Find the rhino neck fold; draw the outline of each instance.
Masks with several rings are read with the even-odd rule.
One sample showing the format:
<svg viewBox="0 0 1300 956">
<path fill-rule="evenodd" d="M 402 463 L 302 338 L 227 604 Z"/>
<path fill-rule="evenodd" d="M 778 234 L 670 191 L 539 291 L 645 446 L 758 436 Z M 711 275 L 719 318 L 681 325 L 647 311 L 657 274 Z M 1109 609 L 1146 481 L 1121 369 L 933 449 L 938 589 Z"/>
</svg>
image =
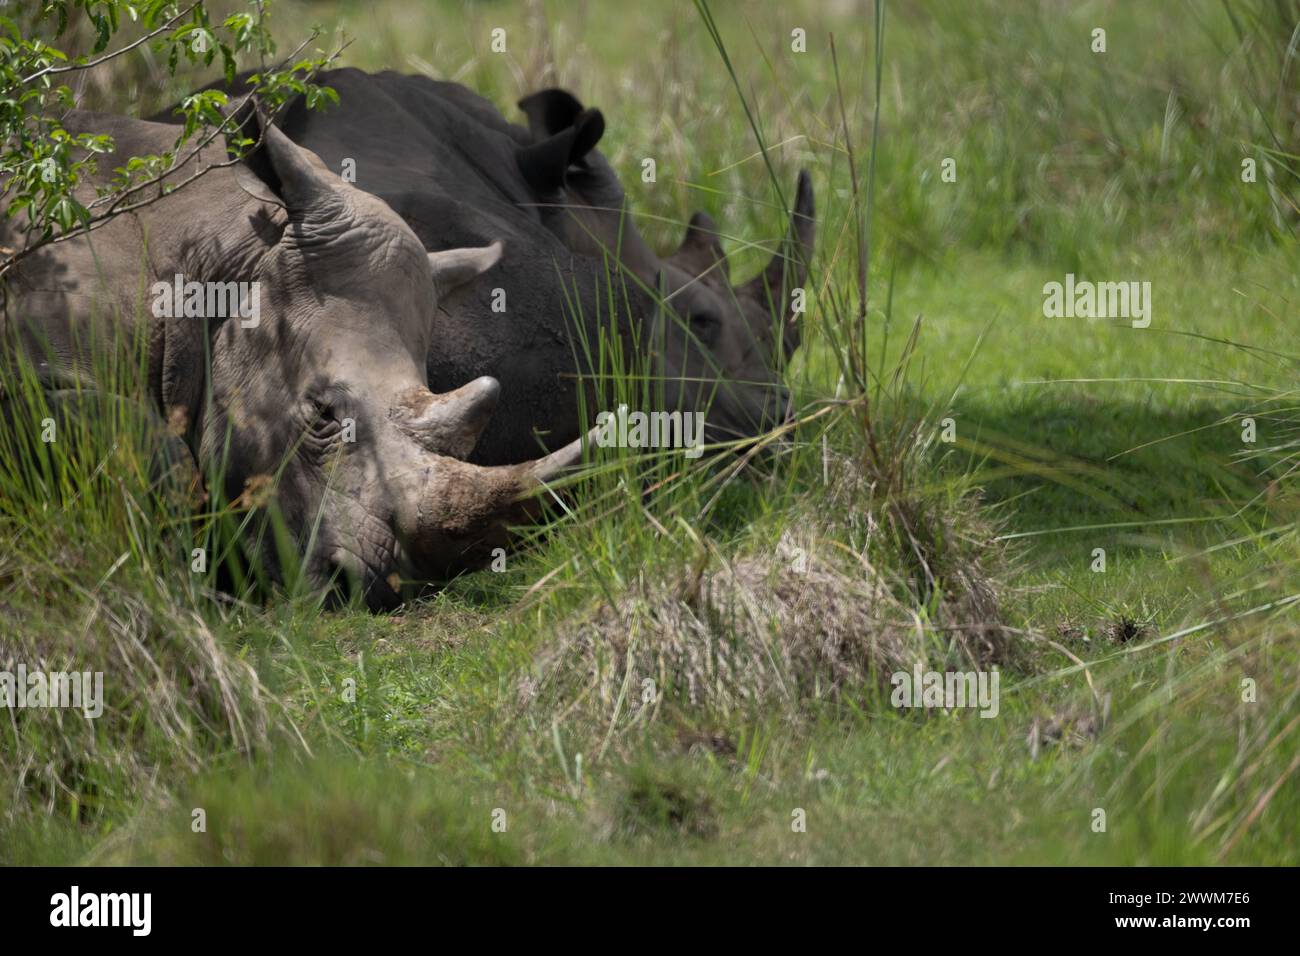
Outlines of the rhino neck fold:
<svg viewBox="0 0 1300 956">
<path fill-rule="evenodd" d="M 222 220 L 216 224 L 206 221 L 177 223 L 172 217 L 149 223 L 142 236 L 154 282 L 173 283 L 178 274 L 183 281 L 252 283 L 262 280 L 268 254 L 277 247 L 289 220 L 285 212 L 237 190 Z M 183 438 L 197 457 L 218 334 L 227 321 L 241 321 L 238 316 L 184 316 L 178 309 L 172 317 L 151 316 L 150 380 L 153 397 L 172 430 Z M 210 175 L 214 180 L 234 173 L 222 170 Z M 160 250 L 174 250 L 171 254 L 158 254 Z"/>
<path fill-rule="evenodd" d="M 183 439 L 198 459 L 199 441 L 210 379 L 212 352 L 217 332 L 224 319 L 174 317 L 156 319 L 151 341 L 151 357 L 150 380 L 155 386 L 154 398 L 173 432 Z"/>
</svg>

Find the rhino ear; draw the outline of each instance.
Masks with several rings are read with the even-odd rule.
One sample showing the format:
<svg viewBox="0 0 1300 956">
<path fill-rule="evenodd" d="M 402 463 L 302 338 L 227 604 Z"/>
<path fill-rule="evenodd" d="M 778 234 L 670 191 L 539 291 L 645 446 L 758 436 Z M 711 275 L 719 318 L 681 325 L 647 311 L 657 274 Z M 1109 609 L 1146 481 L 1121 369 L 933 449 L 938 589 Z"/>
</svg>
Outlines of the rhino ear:
<svg viewBox="0 0 1300 956">
<path fill-rule="evenodd" d="M 604 116 L 597 110 L 583 110 L 575 116 L 571 125 L 548 137 L 516 150 L 517 166 L 530 186 L 540 192 L 549 192 L 564 187 L 569 166 L 582 162 L 604 134 Z"/>
<path fill-rule="evenodd" d="M 428 257 L 433 270 L 433 280 L 439 295 L 445 295 L 460 286 L 474 279 L 489 269 L 500 260 L 503 250 L 503 243 L 498 240 L 485 247 L 475 248 L 459 248 L 430 253 Z"/>
<path fill-rule="evenodd" d="M 246 165 L 242 163 L 234 167 L 235 182 L 247 193 L 262 202 L 286 208 L 286 204 L 284 200 L 273 192 L 270 186 Z"/>
<path fill-rule="evenodd" d="M 577 118 L 584 108 L 579 100 L 569 92 L 556 88 L 550 88 L 530 95 L 520 100 L 517 105 L 527 116 L 530 131 L 536 141 L 547 138 L 574 125 Z"/>
<path fill-rule="evenodd" d="M 233 167 L 236 183 L 247 193 L 260 201 L 286 208 L 286 202 L 277 192 L 280 185 L 278 176 L 273 169 L 265 152 L 259 148 L 248 147 L 251 151 L 244 154 L 240 162 Z M 227 149 L 233 159 L 238 155 L 233 141 L 245 139 L 257 143 L 262 137 L 263 123 L 255 102 L 250 99 L 233 115 L 231 132 L 227 139 Z"/>
<path fill-rule="evenodd" d="M 311 152 L 295 144 L 276 127 L 265 122 L 256 104 L 249 99 L 234 116 L 235 136 L 260 143 L 244 156 L 236 169 L 236 180 L 243 189 L 258 198 L 291 210 L 306 210 L 334 200 L 334 189 L 323 163 Z"/>
</svg>

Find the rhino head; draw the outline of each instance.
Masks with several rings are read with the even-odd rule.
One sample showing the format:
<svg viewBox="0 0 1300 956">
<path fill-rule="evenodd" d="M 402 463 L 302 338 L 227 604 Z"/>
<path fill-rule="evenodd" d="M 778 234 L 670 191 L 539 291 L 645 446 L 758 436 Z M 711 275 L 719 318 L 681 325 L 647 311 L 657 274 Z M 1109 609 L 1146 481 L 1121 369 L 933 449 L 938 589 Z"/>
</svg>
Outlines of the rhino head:
<svg viewBox="0 0 1300 956">
<path fill-rule="evenodd" d="M 625 194 L 609 162 L 594 148 L 604 131 L 604 117 L 563 90 L 551 89 L 527 97 L 518 104 L 527 116 L 534 142 L 517 150 L 516 162 L 528 183 L 540 195 L 554 197 L 547 223 L 576 252 L 595 256 L 612 255 L 669 308 L 658 310 L 651 337 L 661 377 L 669 388 L 668 400 L 684 410 L 708 407 L 706 441 L 729 441 L 758 434 L 788 419 L 792 405 L 780 373 L 801 342 L 793 291 L 804 283 L 814 244 L 815 214 L 812 182 L 806 171 L 800 172 L 788 233 L 766 267 L 749 281 L 733 286 L 717 225 L 703 211 L 693 215 L 679 249 L 665 258 L 655 254 L 638 233 L 627 210 Z"/>
<path fill-rule="evenodd" d="M 206 147 L 196 161 L 207 173 L 140 210 L 76 240 L 37 251 L 16 280 L 25 321 L 45 342 L 27 347 L 53 357 L 73 355 L 74 332 L 95 320 L 90 303 L 117 300 L 119 315 L 150 324 L 152 388 L 165 417 L 183 436 L 205 474 L 220 475 L 228 498 L 256 499 L 253 489 L 273 489 L 277 506 L 301 553 L 304 574 L 316 586 L 352 583 L 375 609 L 398 603 L 402 579 L 433 580 L 482 563 L 488 543 L 500 541 L 504 525 L 522 517 L 523 500 L 581 456 L 577 441 L 539 461 L 489 469 L 464 462 L 497 405 L 498 383 L 485 376 L 441 396 L 428 389 L 426 365 L 438 297 L 489 268 L 500 257 L 501 245 L 427 253 L 410 228 L 382 201 L 349 185 L 249 109 L 241 119 L 241 136 L 262 142 L 257 150 L 233 166 L 219 146 Z M 174 275 L 209 284 L 245 283 L 257 292 L 257 320 L 172 308 L 138 309 L 141 262 L 163 290 Z M 116 117 L 74 113 L 67 128 L 111 133 L 120 153 L 99 164 L 109 170 L 134 154 L 168 149 L 175 137 L 171 127 Z M 54 298 L 40 291 L 58 281 L 68 294 Z M 275 555 L 269 547 L 259 557 L 279 576 Z M 75 285 L 95 275 L 94 289 Z"/>
<path fill-rule="evenodd" d="M 278 501 L 289 526 L 312 545 L 305 558 L 308 577 L 319 583 L 343 579 L 359 584 L 372 607 L 397 603 L 400 578 L 437 579 L 482 562 L 488 543 L 501 543 L 503 525 L 521 515 L 519 502 L 581 456 L 577 442 L 540 461 L 491 469 L 464 463 L 496 407 L 500 386 L 485 376 L 442 396 L 429 391 L 425 370 L 438 298 L 490 268 L 500 257 L 501 245 L 427 253 L 410 228 L 382 201 L 341 181 L 311 153 L 268 126 L 260 154 L 238 178 L 247 191 L 284 209 L 284 231 L 260 255 L 255 271 L 265 285 L 261 320 L 254 329 L 227 320 L 218 330 L 212 348 L 211 401 L 203 417 L 200 460 L 227 455 L 227 493 L 236 494 L 254 475 L 278 473 Z"/>
</svg>

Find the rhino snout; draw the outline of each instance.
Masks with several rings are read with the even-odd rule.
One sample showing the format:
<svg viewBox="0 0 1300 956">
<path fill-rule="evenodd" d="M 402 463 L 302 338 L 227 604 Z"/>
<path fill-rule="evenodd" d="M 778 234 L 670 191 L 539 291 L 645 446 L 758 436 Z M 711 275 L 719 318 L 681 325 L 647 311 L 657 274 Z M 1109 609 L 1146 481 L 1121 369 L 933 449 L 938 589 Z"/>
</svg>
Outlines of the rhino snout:
<svg viewBox="0 0 1300 956">
<path fill-rule="evenodd" d="M 376 611 L 393 609 L 401 603 L 400 577 L 395 570 L 382 575 L 373 564 L 353 552 L 341 547 L 335 547 L 323 558 L 321 571 L 322 585 L 328 584 L 332 587 L 328 599 L 329 603 L 336 604 L 354 595 L 361 597 L 369 610 Z"/>
</svg>

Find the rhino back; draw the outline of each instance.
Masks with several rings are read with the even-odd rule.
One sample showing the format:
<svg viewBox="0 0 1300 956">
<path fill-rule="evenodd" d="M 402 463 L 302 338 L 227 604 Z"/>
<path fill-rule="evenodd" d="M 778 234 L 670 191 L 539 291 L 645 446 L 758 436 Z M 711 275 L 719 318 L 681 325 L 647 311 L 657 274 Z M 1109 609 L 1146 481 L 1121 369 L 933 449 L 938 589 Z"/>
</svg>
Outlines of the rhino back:
<svg viewBox="0 0 1300 956">
<path fill-rule="evenodd" d="M 34 356 L 47 344 L 61 366 L 74 363 L 73 344 L 78 325 L 92 323 L 102 328 L 122 323 L 132 324 L 136 312 L 132 284 L 121 280 L 126 275 L 140 276 L 146 259 L 140 224 L 134 216 L 118 216 L 88 234 L 42 247 L 18 263 L 9 276 L 4 323 L 16 326 L 20 339 Z M 85 177 L 73 191 L 74 198 L 89 208 L 96 199 L 96 187 L 109 183 L 112 169 L 138 153 L 153 152 L 166 147 L 124 118 L 74 111 L 64 119 L 64 126 L 71 134 L 106 133 L 114 138 L 115 151 L 99 157 L 96 170 Z M 0 221 L 0 245 L 19 250 L 26 245 L 27 216 L 21 215 Z M 48 338 L 48 343 L 37 343 L 42 336 Z"/>
<path fill-rule="evenodd" d="M 287 108 L 281 127 L 292 140 L 316 152 L 333 171 L 343 174 L 350 160 L 355 163 L 355 185 L 383 199 L 410 223 L 427 248 L 438 249 L 489 242 L 493 238 L 534 242 L 547 242 L 537 205 L 514 164 L 514 149 L 527 139 L 527 132 L 506 122 L 489 102 L 456 84 L 388 72 L 371 75 L 349 68 L 322 73 L 321 82 L 335 89 L 341 102 L 324 112 L 309 110 L 301 98 Z"/>
<path fill-rule="evenodd" d="M 279 211 L 242 192 L 229 168 L 217 168 L 172 193 L 155 184 L 128 201 L 141 206 L 114 217 L 86 233 L 42 247 L 20 262 L 10 275 L 0 325 L 16 334 L 18 345 L 57 382 L 71 377 L 88 382 L 94 361 L 88 351 L 103 349 L 108 343 L 129 344 L 137 334 L 150 337 L 154 397 L 162 403 L 162 376 L 182 375 L 192 357 L 180 354 L 177 340 L 164 372 L 164 324 L 153 317 L 151 287 L 157 280 L 171 281 L 175 274 L 215 279 L 214 270 L 250 278 L 263 245 L 254 224 L 272 231 L 284 227 Z M 96 168 L 73 190 L 77 200 L 89 208 L 96 198 L 96 187 L 111 183 L 115 170 L 133 156 L 160 153 L 175 146 L 176 127 L 87 111 L 71 111 L 62 122 L 69 133 L 106 133 L 113 138 L 114 150 L 98 157 Z M 167 183 L 182 183 L 198 169 L 225 160 L 224 147 L 209 146 L 170 176 Z M 21 215 L 0 225 L 0 244 L 21 247 L 25 220 Z"/>
</svg>

